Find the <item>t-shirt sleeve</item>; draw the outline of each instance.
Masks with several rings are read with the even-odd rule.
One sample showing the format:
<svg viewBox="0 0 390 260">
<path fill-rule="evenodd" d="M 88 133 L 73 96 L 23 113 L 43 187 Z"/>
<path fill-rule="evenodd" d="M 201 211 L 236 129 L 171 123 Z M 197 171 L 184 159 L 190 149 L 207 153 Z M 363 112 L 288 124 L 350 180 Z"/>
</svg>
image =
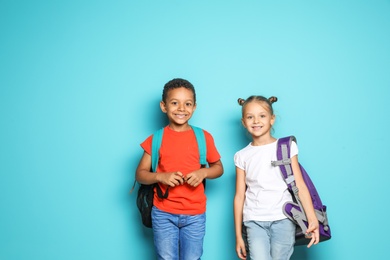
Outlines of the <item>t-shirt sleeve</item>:
<svg viewBox="0 0 390 260">
<path fill-rule="evenodd" d="M 235 166 L 243 170 L 245 169 L 244 161 L 242 159 L 240 152 L 236 152 L 234 156 L 234 162 Z"/>
<path fill-rule="evenodd" d="M 140 145 L 144 150 L 144 151 L 150 155 L 151 155 L 152 143 L 152 139 L 153 135 L 150 135 L 147 139 L 140 144 Z"/>
<path fill-rule="evenodd" d="M 296 155 L 298 155 L 298 147 L 296 143 L 297 142 L 292 141 L 291 143 L 290 150 L 290 157 L 292 157 Z"/>
<path fill-rule="evenodd" d="M 207 152 L 206 159 L 208 163 L 213 163 L 218 161 L 221 157 L 215 145 L 215 143 L 213 138 L 211 134 L 204 130 L 203 129 L 205 136 L 206 142 L 206 146 Z"/>
</svg>

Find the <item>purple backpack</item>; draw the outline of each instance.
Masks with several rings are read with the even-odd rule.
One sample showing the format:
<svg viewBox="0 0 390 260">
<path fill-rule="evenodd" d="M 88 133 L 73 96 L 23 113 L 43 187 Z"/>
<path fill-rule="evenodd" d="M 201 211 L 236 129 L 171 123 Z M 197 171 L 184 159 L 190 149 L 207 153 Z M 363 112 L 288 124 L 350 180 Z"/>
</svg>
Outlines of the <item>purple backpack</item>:
<svg viewBox="0 0 390 260">
<path fill-rule="evenodd" d="M 289 137 L 279 138 L 277 146 L 277 161 L 271 162 L 273 166 L 279 166 L 283 177 L 293 198 L 293 202 L 288 202 L 284 204 L 283 209 L 285 215 L 296 224 L 296 234 L 295 238 L 296 240 L 295 245 L 307 245 L 310 240 L 304 237 L 308 225 L 306 217 L 302 206 L 298 196 L 298 189 L 295 183 L 295 179 L 292 171 L 290 155 L 290 146 L 292 141 L 296 142 L 296 138 L 293 136 L 287 136 Z M 326 207 L 322 202 L 316 189 L 305 169 L 299 164 L 302 175 L 310 194 L 317 218 L 319 222 L 320 242 L 321 242 L 331 239 L 331 233 L 327 218 Z"/>
</svg>

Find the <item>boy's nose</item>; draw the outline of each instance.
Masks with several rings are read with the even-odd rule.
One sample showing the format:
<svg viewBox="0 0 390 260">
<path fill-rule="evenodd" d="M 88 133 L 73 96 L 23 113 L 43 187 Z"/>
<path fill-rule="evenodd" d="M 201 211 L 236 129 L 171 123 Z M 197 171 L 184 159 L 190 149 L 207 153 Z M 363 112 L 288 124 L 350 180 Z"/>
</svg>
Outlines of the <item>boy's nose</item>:
<svg viewBox="0 0 390 260">
<path fill-rule="evenodd" d="M 183 111 L 184 109 L 184 105 L 183 104 L 179 104 L 178 109 L 178 110 Z"/>
</svg>

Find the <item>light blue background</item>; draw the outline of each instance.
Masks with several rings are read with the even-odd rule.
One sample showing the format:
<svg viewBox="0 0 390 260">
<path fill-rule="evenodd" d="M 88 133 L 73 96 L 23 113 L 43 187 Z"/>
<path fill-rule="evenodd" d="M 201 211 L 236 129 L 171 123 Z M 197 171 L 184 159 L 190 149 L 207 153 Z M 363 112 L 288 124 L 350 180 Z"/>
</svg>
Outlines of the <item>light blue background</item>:
<svg viewBox="0 0 390 260">
<path fill-rule="evenodd" d="M 154 253 L 151 232 L 141 226 L 140 217 L 135 205 L 135 194 L 128 194 L 134 180 L 134 173 L 142 152 L 139 144 L 152 132 L 166 123 L 159 106 L 163 84 L 175 77 L 182 77 L 191 81 L 197 89 L 198 107 L 190 123 L 203 127 L 213 134 L 226 171 L 221 178 L 208 182 L 207 232 L 204 245 L 204 260 L 236 259 L 232 207 L 235 177 L 233 155 L 250 141 L 240 124 L 240 108 L 236 102 L 237 98 L 257 94 L 279 97 L 279 101 L 274 105 L 277 116 L 274 136 L 278 137 L 293 134 L 297 137 L 300 150 L 300 160 L 311 175 L 328 210 L 333 238 L 308 250 L 299 246 L 292 259 L 384 259 L 388 254 L 388 188 L 390 179 L 387 164 L 389 159 L 390 35 L 390 0 L 272 1 L 151 1 L 22 1 L 0 0 L 0 259 L 12 260 L 17 259 L 153 259 Z"/>
</svg>

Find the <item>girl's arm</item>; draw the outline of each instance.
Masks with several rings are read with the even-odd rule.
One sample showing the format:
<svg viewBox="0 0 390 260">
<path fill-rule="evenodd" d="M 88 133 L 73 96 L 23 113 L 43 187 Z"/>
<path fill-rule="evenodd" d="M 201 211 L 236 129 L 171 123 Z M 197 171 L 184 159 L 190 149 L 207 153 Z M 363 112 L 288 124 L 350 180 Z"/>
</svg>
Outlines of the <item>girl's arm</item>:
<svg viewBox="0 0 390 260">
<path fill-rule="evenodd" d="M 308 228 L 306 233 L 311 239 L 310 243 L 308 244 L 308 248 L 314 244 L 319 244 L 319 225 L 318 220 L 316 216 L 312 202 L 309 191 L 304 181 L 299 165 L 297 155 L 291 158 L 292 169 L 295 179 L 296 185 L 299 191 L 298 195 L 305 212 L 308 222 Z"/>
<path fill-rule="evenodd" d="M 236 239 L 236 250 L 237 256 L 241 259 L 246 259 L 247 253 L 246 254 L 245 244 L 242 235 L 243 212 L 243 208 L 245 196 L 246 187 L 245 180 L 245 171 L 237 167 L 236 168 L 236 191 L 234 199 L 234 220 Z"/>
</svg>

